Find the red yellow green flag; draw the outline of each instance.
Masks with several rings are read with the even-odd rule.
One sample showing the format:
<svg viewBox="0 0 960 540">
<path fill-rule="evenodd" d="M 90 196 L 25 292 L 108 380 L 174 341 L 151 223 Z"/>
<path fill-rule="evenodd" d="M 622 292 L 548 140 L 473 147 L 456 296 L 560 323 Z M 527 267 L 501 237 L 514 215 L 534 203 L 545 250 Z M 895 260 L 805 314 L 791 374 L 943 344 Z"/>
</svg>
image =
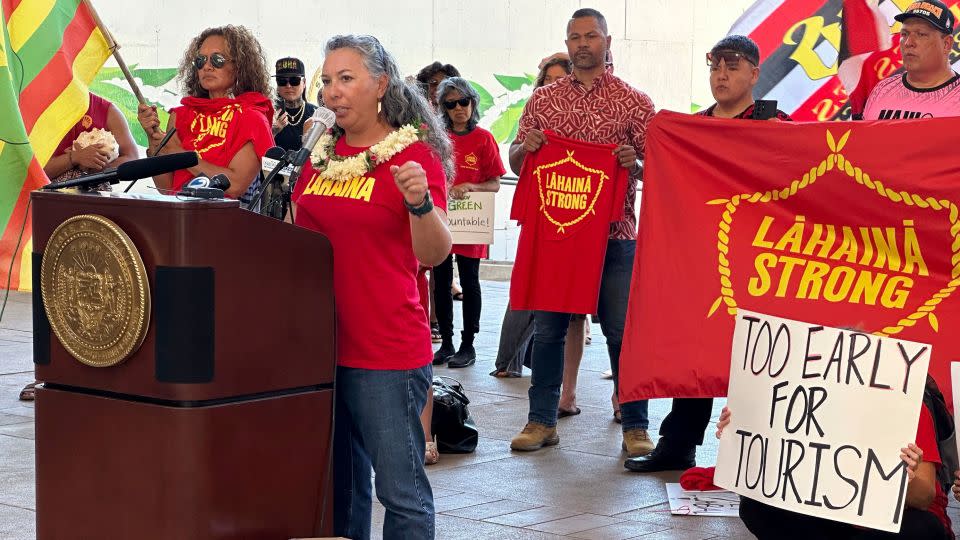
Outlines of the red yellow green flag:
<svg viewBox="0 0 960 540">
<path fill-rule="evenodd" d="M 110 48 L 88 5 L 80 0 L 0 0 L 0 14 L 3 22 L 0 42 L 0 181 L 0 288 L 27 290 L 31 287 L 31 225 L 28 216 L 29 193 L 49 182 L 42 168 L 71 127 L 85 114 L 89 102 L 88 85 L 110 55 Z"/>
</svg>

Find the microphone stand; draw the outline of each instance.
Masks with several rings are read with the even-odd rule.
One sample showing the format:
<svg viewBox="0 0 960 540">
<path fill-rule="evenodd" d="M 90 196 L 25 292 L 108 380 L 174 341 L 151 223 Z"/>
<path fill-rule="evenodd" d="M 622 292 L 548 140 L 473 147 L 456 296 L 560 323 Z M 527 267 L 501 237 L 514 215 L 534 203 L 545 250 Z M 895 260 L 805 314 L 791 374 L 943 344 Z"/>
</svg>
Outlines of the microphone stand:
<svg viewBox="0 0 960 540">
<path fill-rule="evenodd" d="M 149 149 L 147 152 L 147 157 L 156 157 L 159 153 L 166 145 L 172 137 L 177 131 L 175 127 L 168 130 L 166 134 L 161 141 L 152 156 L 149 153 Z M 131 181 L 123 192 L 126 193 L 130 191 L 133 186 L 139 179 L 134 179 L 136 180 Z"/>
<path fill-rule="evenodd" d="M 296 151 L 288 151 L 279 159 L 277 164 L 271 171 L 258 188 L 247 209 L 255 208 L 262 198 L 268 186 L 275 181 L 281 170 L 290 164 L 296 155 Z"/>
<path fill-rule="evenodd" d="M 301 166 L 295 168 L 288 180 L 287 189 L 282 191 L 282 198 L 285 205 L 290 208 L 291 218 L 291 223 L 293 223 L 295 216 L 293 215 L 292 194 L 295 190 L 295 186 L 302 172 L 303 167 Z"/>
</svg>

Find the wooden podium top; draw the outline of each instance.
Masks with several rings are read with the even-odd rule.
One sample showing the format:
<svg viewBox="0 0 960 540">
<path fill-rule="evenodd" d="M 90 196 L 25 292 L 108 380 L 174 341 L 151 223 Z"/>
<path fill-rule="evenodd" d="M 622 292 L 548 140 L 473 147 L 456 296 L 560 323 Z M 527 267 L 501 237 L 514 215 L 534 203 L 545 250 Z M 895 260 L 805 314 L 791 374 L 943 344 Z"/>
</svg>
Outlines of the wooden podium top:
<svg viewBox="0 0 960 540">
<path fill-rule="evenodd" d="M 329 241 L 319 234 L 239 208 L 237 201 L 185 199 L 171 196 L 112 193 L 81 194 L 37 191 L 32 193 L 33 217 L 34 352 L 38 381 L 183 406 L 250 395 L 295 391 L 306 387 L 332 384 L 335 370 L 334 305 L 332 282 L 332 253 Z M 74 359 L 51 330 L 42 298 L 40 282 L 42 255 L 54 230 L 67 219 L 82 214 L 98 215 L 113 222 L 129 237 L 143 261 L 150 290 L 150 322 L 143 345 L 122 363 L 109 367 L 90 367 Z"/>
</svg>

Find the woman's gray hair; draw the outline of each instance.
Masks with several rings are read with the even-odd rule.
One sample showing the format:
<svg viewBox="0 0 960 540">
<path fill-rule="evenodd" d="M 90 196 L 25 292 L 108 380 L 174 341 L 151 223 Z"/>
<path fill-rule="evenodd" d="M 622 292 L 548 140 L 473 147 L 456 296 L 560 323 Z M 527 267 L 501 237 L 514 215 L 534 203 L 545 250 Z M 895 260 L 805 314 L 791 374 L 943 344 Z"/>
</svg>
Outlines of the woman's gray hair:
<svg viewBox="0 0 960 540">
<path fill-rule="evenodd" d="M 467 80 L 461 77 L 450 77 L 443 80 L 439 85 L 437 91 L 437 99 L 438 109 L 443 110 L 443 117 L 448 129 L 453 129 L 452 121 L 450 117 L 449 110 L 440 109 L 442 106 L 447 93 L 455 90 L 471 101 L 471 116 L 468 121 L 467 130 L 472 131 L 480 121 L 478 108 L 479 96 L 477 92 Z"/>
<path fill-rule="evenodd" d="M 448 186 L 452 183 L 455 172 L 452 144 L 438 112 L 434 110 L 423 95 L 419 88 L 406 82 L 393 57 L 374 36 L 350 34 L 333 36 L 325 45 L 325 55 L 342 48 L 350 48 L 361 54 L 366 68 L 375 79 L 385 74 L 387 78 L 387 89 L 381 101 L 381 114 L 388 124 L 396 128 L 409 124 L 418 126 L 422 123 L 426 125 L 427 130 L 423 140 L 435 151 L 443 164 Z M 335 126 L 334 130 L 340 130 L 339 126 Z"/>
</svg>

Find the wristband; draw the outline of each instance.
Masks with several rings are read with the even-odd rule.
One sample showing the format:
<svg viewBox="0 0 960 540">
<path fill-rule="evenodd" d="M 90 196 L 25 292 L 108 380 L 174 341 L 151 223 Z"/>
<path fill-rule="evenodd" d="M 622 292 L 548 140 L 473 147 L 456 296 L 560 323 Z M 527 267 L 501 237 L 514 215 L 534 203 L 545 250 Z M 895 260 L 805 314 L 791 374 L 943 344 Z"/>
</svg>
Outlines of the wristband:
<svg viewBox="0 0 960 540">
<path fill-rule="evenodd" d="M 410 213 L 415 216 L 418 217 L 422 216 L 432 211 L 434 207 L 429 191 L 425 195 L 424 200 L 418 205 L 415 206 L 411 204 L 404 199 L 404 204 Z"/>
</svg>

